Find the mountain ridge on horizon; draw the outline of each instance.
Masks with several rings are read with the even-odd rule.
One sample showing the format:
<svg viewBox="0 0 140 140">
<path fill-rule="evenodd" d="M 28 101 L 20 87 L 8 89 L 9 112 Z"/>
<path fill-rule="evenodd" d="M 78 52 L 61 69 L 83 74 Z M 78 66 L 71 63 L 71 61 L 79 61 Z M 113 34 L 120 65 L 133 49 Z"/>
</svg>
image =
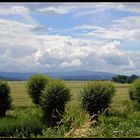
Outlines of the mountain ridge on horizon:
<svg viewBox="0 0 140 140">
<path fill-rule="evenodd" d="M 94 71 L 82 70 L 69 70 L 71 71 L 67 71 L 51 72 L 39 72 L 41 73 L 33 72 L 0 72 L 0 77 L 4 78 L 5 77 L 7 78 L 5 79 L 14 80 L 28 80 L 31 75 L 36 74 L 44 74 L 49 76 L 53 78 L 59 78 L 63 80 L 73 80 L 71 79 L 80 80 L 111 80 L 112 78 L 113 77 L 118 75 L 116 74 L 115 74 L 107 72 Z"/>
<path fill-rule="evenodd" d="M 53 73 L 63 73 L 67 72 L 65 73 L 70 72 L 85 72 L 94 73 L 92 72 L 97 73 L 108 73 L 112 74 L 119 75 L 119 74 L 109 72 L 103 71 L 99 71 L 85 70 L 77 69 L 75 70 L 69 70 L 59 71 L 55 71 L 41 72 L 32 72 L 34 71 L 30 72 L 25 72 L 11 71 L 0 71 L 0 75 L 2 73 L 19 73 L 24 74 L 22 73 L 27 74 L 27 73 L 30 74 L 40 74 Z"/>
</svg>

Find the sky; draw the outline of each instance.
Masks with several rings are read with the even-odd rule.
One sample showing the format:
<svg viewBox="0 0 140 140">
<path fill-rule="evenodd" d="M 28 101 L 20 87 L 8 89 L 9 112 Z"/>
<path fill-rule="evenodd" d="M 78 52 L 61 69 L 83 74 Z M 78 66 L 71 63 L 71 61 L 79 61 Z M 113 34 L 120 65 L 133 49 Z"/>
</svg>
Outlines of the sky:
<svg viewBox="0 0 140 140">
<path fill-rule="evenodd" d="M 123 2 L 112 3 L 106 2 L 80 2 L 82 3 L 74 2 L 41 2 L 43 3 L 35 2 L 20 2 L 0 3 L 0 71 L 11 72 L 43 72 L 58 71 L 79 70 L 100 71 L 127 75 L 136 74 L 140 75 L 140 3 L 136 2 L 135 3 Z"/>
</svg>

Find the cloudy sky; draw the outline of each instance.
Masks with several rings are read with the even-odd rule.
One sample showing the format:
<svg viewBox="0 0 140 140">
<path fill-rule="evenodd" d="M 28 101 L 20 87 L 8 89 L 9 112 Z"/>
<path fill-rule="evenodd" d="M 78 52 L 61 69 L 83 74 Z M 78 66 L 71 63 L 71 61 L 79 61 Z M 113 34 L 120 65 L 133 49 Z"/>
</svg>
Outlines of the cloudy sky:
<svg viewBox="0 0 140 140">
<path fill-rule="evenodd" d="M 23 3 L 1 3 L 0 6 L 0 71 L 27 72 L 41 72 L 75 70 L 79 69 L 83 70 L 102 71 L 120 74 L 130 75 L 133 74 L 140 74 L 140 3 L 113 3 L 102 2 L 78 3 L 61 3 L 34 3 Z"/>
</svg>

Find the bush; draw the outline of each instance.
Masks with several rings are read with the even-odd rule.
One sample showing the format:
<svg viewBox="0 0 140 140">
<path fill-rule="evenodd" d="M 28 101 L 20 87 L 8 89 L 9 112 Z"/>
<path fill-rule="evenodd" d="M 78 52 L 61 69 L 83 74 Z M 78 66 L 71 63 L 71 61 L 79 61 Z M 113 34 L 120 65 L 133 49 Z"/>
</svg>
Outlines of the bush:
<svg viewBox="0 0 140 140">
<path fill-rule="evenodd" d="M 129 91 L 130 99 L 133 100 L 137 101 L 140 105 L 140 79 L 135 80 L 131 85 L 130 84 Z"/>
<path fill-rule="evenodd" d="M 87 86 L 82 89 L 84 90 L 81 90 L 82 97 L 81 102 L 82 107 L 87 110 L 90 114 L 91 117 L 93 114 L 98 114 L 98 110 L 99 111 L 102 113 L 105 109 L 109 107 L 109 105 L 111 102 L 111 100 L 115 92 L 115 88 L 113 84 L 112 83 L 102 82 L 89 82 Z"/>
<path fill-rule="evenodd" d="M 27 91 L 30 96 L 31 96 L 33 103 L 34 103 L 38 105 L 40 105 L 40 99 L 43 89 L 44 91 L 45 86 L 50 79 L 49 77 L 42 75 L 32 75 L 28 81 L 27 84 Z"/>
<path fill-rule="evenodd" d="M 6 111 L 11 108 L 11 100 L 12 102 L 10 95 L 10 88 L 7 83 L 8 82 L 0 81 L 0 117 L 4 117 L 6 115 Z"/>
<path fill-rule="evenodd" d="M 42 105 L 41 105 L 43 112 L 44 119 L 48 126 L 50 126 L 54 127 L 60 120 L 62 116 L 62 114 L 64 111 L 65 107 L 65 103 L 67 103 L 70 99 L 70 91 L 61 80 L 51 80 L 45 88 L 45 89 L 42 96 Z"/>
</svg>

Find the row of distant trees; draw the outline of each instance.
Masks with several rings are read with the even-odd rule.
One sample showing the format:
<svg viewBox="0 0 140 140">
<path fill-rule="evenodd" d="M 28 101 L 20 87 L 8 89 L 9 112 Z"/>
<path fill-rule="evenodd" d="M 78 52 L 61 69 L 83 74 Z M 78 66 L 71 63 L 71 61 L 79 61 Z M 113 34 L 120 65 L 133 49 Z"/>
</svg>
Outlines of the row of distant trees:
<svg viewBox="0 0 140 140">
<path fill-rule="evenodd" d="M 74 78 L 70 79 L 62 79 L 65 81 L 108 81 L 104 79 L 98 79 L 100 80 L 96 79 L 98 80 L 90 79 L 92 80 L 86 79 L 81 79 L 83 78 L 79 79 Z"/>
<path fill-rule="evenodd" d="M 137 75 L 126 76 L 124 75 L 119 75 L 117 76 L 112 78 L 112 79 L 114 82 L 123 83 L 131 83 L 135 80 L 139 78 Z"/>
<path fill-rule="evenodd" d="M 117 75 L 117 76 L 112 78 L 112 81 L 120 83 L 131 83 L 135 80 L 139 78 L 137 75 L 126 76 L 124 75 Z M 90 81 L 87 79 L 63 79 L 66 81 Z M 105 80 L 101 79 L 103 80 L 95 80 L 98 81 L 107 81 Z M 89 80 L 92 81 L 96 81 L 94 80 Z"/>
</svg>

